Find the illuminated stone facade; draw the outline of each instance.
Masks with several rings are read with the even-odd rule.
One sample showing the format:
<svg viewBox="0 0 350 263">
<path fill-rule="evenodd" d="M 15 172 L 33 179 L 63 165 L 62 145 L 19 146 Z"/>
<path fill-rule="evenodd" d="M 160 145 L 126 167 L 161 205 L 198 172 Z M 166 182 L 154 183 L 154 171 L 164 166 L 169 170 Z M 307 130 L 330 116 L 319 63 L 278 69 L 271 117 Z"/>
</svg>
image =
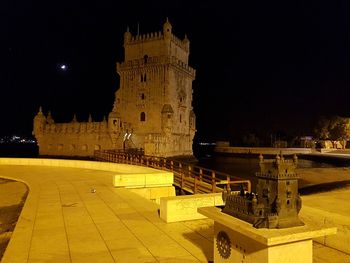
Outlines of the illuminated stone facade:
<svg viewBox="0 0 350 263">
<path fill-rule="evenodd" d="M 112 111 L 108 114 L 108 119 L 101 122 L 93 122 L 90 117 L 88 122 L 78 122 L 75 117 L 71 123 L 55 123 L 50 114 L 46 117 L 41 110 L 35 117 L 33 133 L 37 139 L 41 155 L 86 156 L 92 156 L 94 151 L 100 149 L 119 149 L 140 148 L 144 149 L 146 155 L 163 156 L 192 155 L 192 145 L 195 132 L 195 115 L 192 108 L 192 82 L 195 78 L 195 70 L 188 66 L 189 50 L 189 41 L 186 36 L 182 41 L 172 34 L 172 27 L 168 20 L 163 24 L 163 31 L 144 35 L 138 35 L 134 36 L 127 30 L 124 35 L 124 45 L 125 55 L 124 62 L 117 64 L 117 72 L 120 77 L 120 87 L 116 93 Z"/>
</svg>

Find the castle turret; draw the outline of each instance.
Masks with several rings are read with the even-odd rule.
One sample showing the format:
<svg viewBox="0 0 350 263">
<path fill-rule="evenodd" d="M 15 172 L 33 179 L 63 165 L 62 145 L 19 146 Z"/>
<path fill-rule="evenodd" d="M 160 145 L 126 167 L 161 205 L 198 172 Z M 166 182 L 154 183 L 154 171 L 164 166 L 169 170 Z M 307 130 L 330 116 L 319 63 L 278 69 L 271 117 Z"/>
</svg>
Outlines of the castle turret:
<svg viewBox="0 0 350 263">
<path fill-rule="evenodd" d="M 55 122 L 52 116 L 50 111 L 49 110 L 48 115 L 46 120 L 48 124 L 54 124 Z"/>
<path fill-rule="evenodd" d="M 77 118 L 75 113 L 73 116 L 72 122 L 77 122 Z"/>
<path fill-rule="evenodd" d="M 35 117 L 34 116 L 33 127 L 33 133 L 31 133 L 37 137 L 40 134 L 44 132 L 45 127 L 46 123 L 46 118 L 42 111 L 42 107 L 40 105 L 39 111 Z"/>
<path fill-rule="evenodd" d="M 124 34 L 124 45 L 130 42 L 132 37 L 132 36 L 129 30 L 129 27 L 127 27 L 127 30 Z"/>
<path fill-rule="evenodd" d="M 189 38 L 188 40 L 186 33 L 185 36 L 185 37 L 183 41 L 182 41 L 184 45 L 184 49 L 188 52 L 189 52 L 190 44 Z"/>
<path fill-rule="evenodd" d="M 109 113 L 108 118 L 108 130 L 113 133 L 118 133 L 121 131 L 122 125 L 120 113 L 117 110 L 117 102 L 115 99 L 112 111 Z"/>
<path fill-rule="evenodd" d="M 163 27 L 163 32 L 164 36 L 166 39 L 170 39 L 172 34 L 172 26 L 169 21 L 167 17 L 165 24 L 164 22 Z"/>
</svg>

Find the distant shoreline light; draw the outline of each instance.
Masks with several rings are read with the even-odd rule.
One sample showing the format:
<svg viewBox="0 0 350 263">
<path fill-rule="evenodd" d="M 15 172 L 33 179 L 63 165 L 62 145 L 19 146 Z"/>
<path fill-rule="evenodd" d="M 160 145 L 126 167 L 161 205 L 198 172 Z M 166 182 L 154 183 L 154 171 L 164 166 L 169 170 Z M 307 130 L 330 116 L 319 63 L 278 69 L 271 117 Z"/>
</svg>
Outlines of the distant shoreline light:
<svg viewBox="0 0 350 263">
<path fill-rule="evenodd" d="M 32 139 L 23 138 L 19 136 L 13 135 L 11 136 L 5 136 L 1 138 L 0 139 L 0 144 L 9 144 L 14 143 L 19 144 L 17 143 L 24 144 L 32 144 L 36 143 L 36 141 Z"/>
<path fill-rule="evenodd" d="M 199 145 L 204 145 L 202 146 L 211 145 L 216 145 L 216 143 L 202 142 L 200 142 Z"/>
</svg>

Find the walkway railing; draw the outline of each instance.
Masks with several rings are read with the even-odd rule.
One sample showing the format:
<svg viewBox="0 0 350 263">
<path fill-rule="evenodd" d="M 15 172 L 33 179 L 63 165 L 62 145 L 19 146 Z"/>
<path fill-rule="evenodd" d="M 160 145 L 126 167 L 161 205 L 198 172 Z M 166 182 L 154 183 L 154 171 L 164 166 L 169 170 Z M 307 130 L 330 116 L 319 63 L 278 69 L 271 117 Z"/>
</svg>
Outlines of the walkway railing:
<svg viewBox="0 0 350 263">
<path fill-rule="evenodd" d="M 183 190 L 194 194 L 201 193 L 209 193 L 222 192 L 224 189 L 229 187 L 233 190 L 240 190 L 242 186 L 244 190 L 251 192 L 251 182 L 228 174 L 181 162 L 170 158 L 157 157 L 134 153 L 129 153 L 121 151 L 111 150 L 97 150 L 94 155 L 95 160 L 111 162 L 145 166 L 163 170 L 174 172 L 174 185 L 179 187 Z"/>
</svg>

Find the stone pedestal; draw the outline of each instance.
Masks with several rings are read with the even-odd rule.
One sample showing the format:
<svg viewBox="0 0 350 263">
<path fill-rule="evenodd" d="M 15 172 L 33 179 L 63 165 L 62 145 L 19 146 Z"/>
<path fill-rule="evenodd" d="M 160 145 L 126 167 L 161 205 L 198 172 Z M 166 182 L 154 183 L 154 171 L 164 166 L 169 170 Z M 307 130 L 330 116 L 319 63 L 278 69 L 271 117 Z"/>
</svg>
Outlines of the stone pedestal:
<svg viewBox="0 0 350 263">
<path fill-rule="evenodd" d="M 198 208 L 198 212 L 214 220 L 214 262 L 228 262 L 251 263 L 257 262 L 262 263 L 312 263 L 313 259 L 312 248 L 312 239 L 318 237 L 335 234 L 337 230 L 336 227 L 326 227 L 317 225 L 312 222 L 308 222 L 303 219 L 305 226 L 282 229 L 256 229 L 251 224 L 221 212 L 221 209 L 214 207 Z"/>
</svg>

